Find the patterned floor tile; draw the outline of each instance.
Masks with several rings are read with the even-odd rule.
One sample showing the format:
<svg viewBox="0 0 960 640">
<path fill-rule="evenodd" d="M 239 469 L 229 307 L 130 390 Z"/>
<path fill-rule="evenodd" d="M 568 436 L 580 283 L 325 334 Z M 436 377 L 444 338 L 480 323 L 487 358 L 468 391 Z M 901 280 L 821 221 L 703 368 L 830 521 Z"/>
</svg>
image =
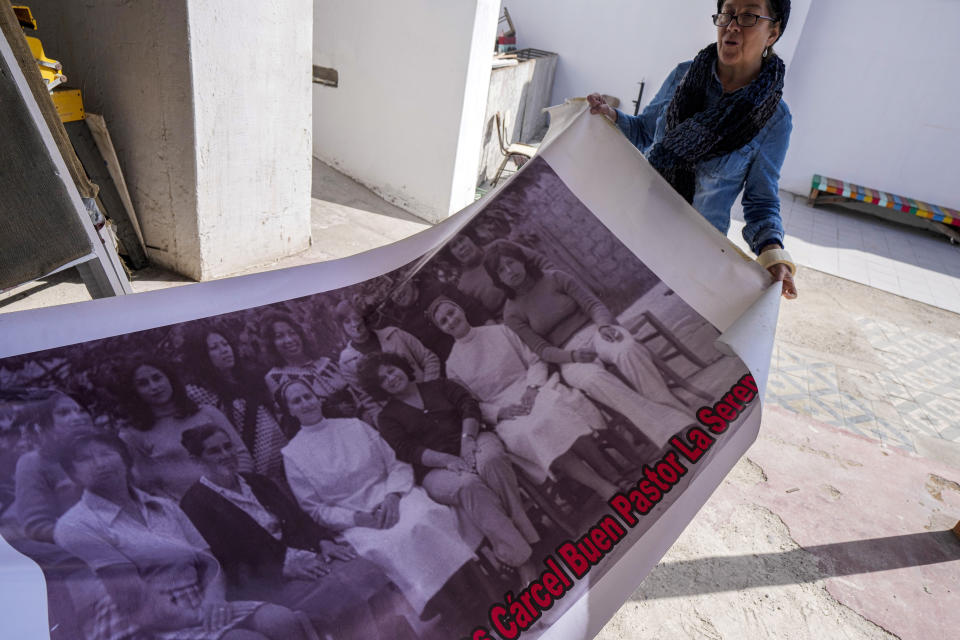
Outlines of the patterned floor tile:
<svg viewBox="0 0 960 640">
<path fill-rule="evenodd" d="M 876 361 L 884 367 L 881 371 L 867 371 L 811 357 L 786 345 L 777 345 L 768 394 L 771 403 L 857 434 L 879 439 L 889 446 L 915 451 L 914 438 L 919 435 L 960 439 L 960 340 L 930 332 L 907 329 L 882 319 L 860 318 L 857 325 L 874 350 Z"/>
<path fill-rule="evenodd" d="M 874 372 L 839 365 L 836 367 L 839 390 L 854 397 L 864 398 L 868 401 L 879 400 L 886 396 L 885 388 Z"/>
<path fill-rule="evenodd" d="M 939 433 L 940 437 L 950 441 L 960 443 L 960 425 L 954 425 L 945 429 Z"/>
<path fill-rule="evenodd" d="M 916 447 L 910 435 L 904 431 L 902 424 L 892 423 L 883 419 L 877 419 L 874 436 L 886 444 L 910 451 L 916 452 Z"/>
<path fill-rule="evenodd" d="M 816 419 L 836 427 L 844 427 L 843 415 L 842 400 L 838 391 L 833 393 L 812 393 L 809 399 L 810 416 Z"/>
<path fill-rule="evenodd" d="M 807 376 L 808 386 L 811 394 L 822 392 L 839 392 L 839 384 L 836 364 L 819 361 L 814 361 L 809 363 L 807 370 Z"/>
<path fill-rule="evenodd" d="M 913 395 L 904 384 L 900 382 L 896 375 L 888 371 L 882 371 L 875 374 L 880 385 L 886 396 L 913 401 Z"/>
<path fill-rule="evenodd" d="M 939 436 L 939 432 L 935 425 L 926 412 L 923 406 L 915 402 L 895 402 L 894 403 L 900 416 L 901 422 L 905 427 L 923 434 L 936 437 Z"/>
</svg>

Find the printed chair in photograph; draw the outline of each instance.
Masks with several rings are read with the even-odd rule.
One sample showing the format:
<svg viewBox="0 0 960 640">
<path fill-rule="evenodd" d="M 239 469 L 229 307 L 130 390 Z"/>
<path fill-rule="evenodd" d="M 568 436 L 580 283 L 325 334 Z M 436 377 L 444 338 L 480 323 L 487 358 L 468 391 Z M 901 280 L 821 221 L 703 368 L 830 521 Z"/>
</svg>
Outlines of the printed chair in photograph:
<svg viewBox="0 0 960 640">
<path fill-rule="evenodd" d="M 526 506 L 526 511 L 531 520 L 542 534 L 547 533 L 552 530 L 562 532 L 567 538 L 573 538 L 581 530 L 576 521 L 574 504 L 563 497 L 560 483 L 549 480 L 541 484 L 537 483 L 524 473 L 518 469 L 517 477 L 521 496 Z"/>
</svg>

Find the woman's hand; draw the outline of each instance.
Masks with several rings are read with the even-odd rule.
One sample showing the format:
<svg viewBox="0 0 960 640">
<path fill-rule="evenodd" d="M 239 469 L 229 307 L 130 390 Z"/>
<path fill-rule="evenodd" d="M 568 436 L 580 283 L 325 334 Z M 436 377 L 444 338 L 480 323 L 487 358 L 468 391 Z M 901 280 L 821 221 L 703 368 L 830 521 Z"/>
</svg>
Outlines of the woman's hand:
<svg viewBox="0 0 960 640">
<path fill-rule="evenodd" d="M 320 540 L 320 550 L 319 554 L 323 561 L 328 563 L 334 560 L 350 561 L 358 556 L 355 550 L 348 544 L 344 542 L 342 543 L 331 540 Z"/>
<path fill-rule="evenodd" d="M 460 456 L 473 470 L 476 466 L 476 454 L 477 442 L 475 436 L 461 437 L 461 445 Z"/>
<path fill-rule="evenodd" d="M 469 464 L 461 457 L 450 455 L 448 462 L 443 466 L 448 470 L 460 473 L 468 473 L 473 471 Z"/>
<path fill-rule="evenodd" d="M 231 621 L 233 616 L 232 608 L 229 602 L 223 601 L 203 604 L 199 611 L 199 620 L 206 631 L 215 631 L 223 627 Z"/>
<path fill-rule="evenodd" d="M 622 340 L 623 336 L 616 326 L 610 325 L 599 326 L 598 331 L 602 339 L 608 342 L 614 343 Z"/>
<path fill-rule="evenodd" d="M 575 349 L 570 352 L 572 361 L 573 362 L 587 363 L 592 362 L 597 358 L 597 352 L 591 349 Z"/>
<path fill-rule="evenodd" d="M 388 529 L 392 527 L 399 521 L 400 513 L 399 508 L 400 496 L 395 493 L 390 493 L 384 500 L 375 512 L 379 514 L 380 525 L 379 528 L 384 529 Z"/>
<path fill-rule="evenodd" d="M 605 98 L 600 93 L 593 93 L 587 96 L 587 100 L 590 106 L 590 114 L 603 114 L 613 122 L 616 123 L 618 118 L 617 113 L 608 103 L 607 105 Z"/>
<path fill-rule="evenodd" d="M 512 419 L 523 416 L 528 415 L 530 411 L 522 404 L 514 404 L 501 408 L 498 412 L 497 418 L 498 422 Z"/>
<path fill-rule="evenodd" d="M 539 392 L 539 387 L 535 386 L 528 386 L 521 398 L 521 404 L 528 415 L 532 411 L 534 404 Z"/>
<path fill-rule="evenodd" d="M 314 556 L 307 558 L 297 558 L 291 562 L 285 564 L 283 571 L 283 575 L 290 578 L 308 580 L 316 580 L 330 573 L 330 569 L 326 562 L 318 556 Z"/>
<path fill-rule="evenodd" d="M 775 264 L 767 268 L 774 281 L 782 282 L 782 296 L 788 299 L 795 299 L 798 295 L 797 289 L 790 268 L 784 264 Z M 770 244 L 762 249 L 761 254 L 765 251 L 780 248 L 774 244 Z"/>
</svg>

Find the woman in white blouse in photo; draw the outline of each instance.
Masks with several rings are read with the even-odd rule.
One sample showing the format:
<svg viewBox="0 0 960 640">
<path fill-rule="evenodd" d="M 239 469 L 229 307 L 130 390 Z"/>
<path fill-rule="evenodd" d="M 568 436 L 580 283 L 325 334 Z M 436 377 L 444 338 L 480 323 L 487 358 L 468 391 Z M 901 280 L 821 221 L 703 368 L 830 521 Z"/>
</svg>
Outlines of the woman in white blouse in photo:
<svg viewBox="0 0 960 640">
<path fill-rule="evenodd" d="M 322 414 L 320 398 L 303 382 L 291 381 L 281 387 L 278 394 L 283 409 L 300 422 L 301 430 L 282 451 L 289 484 L 301 507 L 321 525 L 336 531 L 363 557 L 377 564 L 398 587 L 416 611 L 422 615 L 428 603 L 463 566 L 475 558 L 473 552 L 460 536 L 456 516 L 452 510 L 431 500 L 422 488 L 415 486 L 412 467 L 396 459 L 395 453 L 371 426 L 356 418 L 325 419 Z"/>
<path fill-rule="evenodd" d="M 485 423 L 493 425 L 515 462 L 534 480 L 541 483 L 559 472 L 588 487 L 605 500 L 618 491 L 613 478 L 605 477 L 611 471 L 591 433 L 606 427 L 600 412 L 583 394 L 560 383 L 557 375 L 550 376 L 547 364 L 528 348 L 513 331 L 503 325 L 470 326 L 462 308 L 449 298 L 439 297 L 429 305 L 427 316 L 443 331 L 456 340 L 446 363 L 448 377 L 470 390 L 478 399 Z"/>
</svg>

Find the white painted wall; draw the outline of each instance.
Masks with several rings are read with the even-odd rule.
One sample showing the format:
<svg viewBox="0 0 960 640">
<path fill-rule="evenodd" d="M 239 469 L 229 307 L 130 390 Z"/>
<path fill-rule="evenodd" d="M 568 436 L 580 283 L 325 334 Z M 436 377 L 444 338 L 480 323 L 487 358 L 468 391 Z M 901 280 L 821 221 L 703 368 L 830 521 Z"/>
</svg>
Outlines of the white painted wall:
<svg viewBox="0 0 960 640">
<path fill-rule="evenodd" d="M 957 150 L 960 146 L 960 88 L 955 67 L 960 60 L 960 4 L 954 0 L 917 0 L 908 5 L 915 21 L 903 17 L 904 5 L 893 0 L 793 0 L 789 25 L 776 49 L 788 64 L 784 96 L 793 114 L 794 128 L 781 179 L 781 188 L 805 196 L 809 191 L 812 174 L 820 173 L 960 209 Z M 715 33 L 708 16 L 717 10 L 713 1 L 681 2 L 674 0 L 611 0 L 600 5 L 573 0 L 503 0 L 518 27 L 518 46 L 546 49 L 560 54 L 552 102 L 597 91 L 620 97 L 623 110 L 632 110 L 639 79 L 647 79 L 643 102 L 647 104 L 676 62 L 691 58 Z"/>
<path fill-rule="evenodd" d="M 954 0 L 914 0 L 907 5 L 889 0 L 814 0 L 786 82 L 786 97 L 794 114 L 794 129 L 780 184 L 790 192 L 808 194 L 812 175 L 818 173 L 946 206 L 960 209 L 960 76 L 956 70 L 960 59 L 960 4 Z"/>
<path fill-rule="evenodd" d="M 286 0 L 280 3 L 244 2 L 241 9 L 233 0 L 189 0 L 190 59 L 193 82 L 197 178 L 197 213 L 202 279 L 218 277 L 305 250 L 310 244 L 312 87 L 312 0 Z"/>
<path fill-rule="evenodd" d="M 559 53 L 552 103 L 557 104 L 571 97 L 584 96 L 594 91 L 618 97 L 624 111 L 632 114 L 641 79 L 646 82 L 641 108 L 651 100 L 671 70 L 680 62 L 691 59 L 706 45 L 716 40 L 716 30 L 710 17 L 717 9 L 713 0 L 608 0 L 602 3 L 584 2 L 580 0 L 504 0 L 517 30 L 518 48 L 531 47 Z M 794 0 L 786 32 L 775 48 L 789 66 L 811 0 Z"/>
<path fill-rule="evenodd" d="M 273 7 L 252 2 L 241 10 L 225 0 L 143 0 L 139 2 L 31 0 L 30 5 L 40 24 L 39 34 L 49 55 L 63 62 L 70 86 L 82 88 L 86 110 L 104 115 L 120 159 L 152 262 L 196 279 L 209 279 L 281 257 L 308 247 L 310 235 L 310 119 L 309 64 L 311 44 L 310 0 L 289 1 Z"/>
<path fill-rule="evenodd" d="M 339 70 L 339 87 L 313 84 L 313 153 L 319 159 L 334 166 L 370 188 L 389 201 L 429 221 L 439 221 L 473 200 L 499 0 L 366 0 L 360 1 L 314 0 L 314 64 Z"/>
<path fill-rule="evenodd" d="M 40 0 L 29 4 L 39 24 L 39 35 L 49 56 L 62 62 L 69 86 L 82 89 L 85 109 L 104 116 L 124 172 L 151 260 L 162 266 L 197 278 L 200 248 L 196 214 L 196 173 L 189 50 L 187 43 L 187 0 L 158 0 L 134 3 L 96 1 L 80 3 Z"/>
</svg>

